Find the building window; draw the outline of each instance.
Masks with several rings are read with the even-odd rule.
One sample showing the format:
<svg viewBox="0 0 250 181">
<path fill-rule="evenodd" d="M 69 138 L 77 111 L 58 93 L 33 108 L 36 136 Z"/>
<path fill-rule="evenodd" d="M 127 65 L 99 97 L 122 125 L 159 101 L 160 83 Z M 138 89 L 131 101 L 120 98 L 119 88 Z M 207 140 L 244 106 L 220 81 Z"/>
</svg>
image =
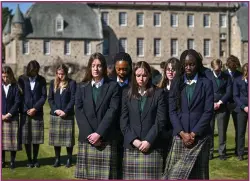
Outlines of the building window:
<svg viewBox="0 0 250 181">
<path fill-rule="evenodd" d="M 156 56 L 160 56 L 161 54 L 161 39 L 154 39 L 154 55 Z"/>
<path fill-rule="evenodd" d="M 204 22 L 202 23 L 204 23 L 204 27 L 210 27 L 210 15 L 208 14 L 204 14 L 203 19 Z"/>
<path fill-rule="evenodd" d="M 137 26 L 144 26 L 144 14 L 142 13 L 137 13 Z"/>
<path fill-rule="evenodd" d="M 187 44 L 187 49 L 194 49 L 194 40 L 192 39 L 188 39 Z"/>
<path fill-rule="evenodd" d="M 27 54 L 25 55 L 29 54 L 29 41 L 25 40 L 27 41 L 23 41 L 23 54 Z"/>
<path fill-rule="evenodd" d="M 102 12 L 101 16 L 102 18 L 101 17 L 103 25 L 107 26 L 109 24 L 109 20 L 108 17 L 109 19 L 108 12 Z"/>
<path fill-rule="evenodd" d="M 173 27 L 177 27 L 178 25 L 178 15 L 176 14 L 171 14 L 171 26 Z"/>
<path fill-rule="evenodd" d="M 58 15 L 56 19 L 56 31 L 59 32 L 63 31 L 63 23 L 64 21 L 62 16 L 60 15 Z"/>
<path fill-rule="evenodd" d="M 50 53 L 50 41 L 48 40 L 44 40 L 44 53 L 45 55 L 49 55 Z"/>
<path fill-rule="evenodd" d="M 204 56 L 206 57 L 210 57 L 210 40 L 209 39 L 205 39 L 204 42 Z"/>
<path fill-rule="evenodd" d="M 120 12 L 119 15 L 119 25 L 122 26 L 127 26 L 127 13 L 125 12 Z"/>
<path fill-rule="evenodd" d="M 178 43 L 177 39 L 171 39 L 171 56 L 178 56 Z"/>
<path fill-rule="evenodd" d="M 125 38 L 120 38 L 119 41 L 119 52 L 127 52 L 127 39 Z"/>
<path fill-rule="evenodd" d="M 137 41 L 137 56 L 144 56 L 144 39 L 142 38 L 138 38 Z"/>
<path fill-rule="evenodd" d="M 192 14 L 188 14 L 187 19 L 187 23 L 188 27 L 194 27 L 194 15 Z"/>
<path fill-rule="evenodd" d="M 154 13 L 154 26 L 158 27 L 161 26 L 161 14 L 159 13 Z"/>
<path fill-rule="evenodd" d="M 91 42 L 87 40 L 86 40 L 84 44 L 84 51 L 85 55 L 91 55 Z"/>
<path fill-rule="evenodd" d="M 68 40 L 66 40 L 64 46 L 64 51 L 65 55 L 70 55 L 70 49 L 71 51 L 70 46 L 70 41 Z"/>
<path fill-rule="evenodd" d="M 227 27 L 227 23 L 226 25 L 227 21 L 226 22 L 227 19 L 225 14 L 220 14 L 220 20 L 219 18 L 220 26 L 221 27 L 225 27 L 223 28 Z"/>
<path fill-rule="evenodd" d="M 107 56 L 108 54 L 109 56 L 109 38 L 108 37 L 104 37 L 103 44 L 103 55 Z"/>
</svg>

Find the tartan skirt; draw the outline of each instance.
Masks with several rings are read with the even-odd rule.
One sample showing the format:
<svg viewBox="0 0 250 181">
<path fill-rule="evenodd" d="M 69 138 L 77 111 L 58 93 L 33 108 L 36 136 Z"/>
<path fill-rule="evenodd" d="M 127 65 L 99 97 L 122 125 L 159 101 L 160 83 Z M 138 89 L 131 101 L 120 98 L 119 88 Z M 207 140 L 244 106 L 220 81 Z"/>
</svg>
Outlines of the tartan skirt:
<svg viewBox="0 0 250 181">
<path fill-rule="evenodd" d="M 33 117 L 33 118 L 27 115 L 22 115 L 21 118 L 21 132 L 22 144 L 43 144 L 44 142 L 44 123 L 43 116 L 37 117 Z"/>
<path fill-rule="evenodd" d="M 173 180 L 200 179 L 204 179 L 208 180 L 209 178 L 209 158 L 210 140 L 211 140 L 210 136 L 208 136 L 198 141 L 194 147 L 190 148 L 186 148 L 183 143 L 181 138 L 178 136 L 174 136 L 172 146 L 167 158 L 165 170 L 162 179 L 165 180 Z"/>
<path fill-rule="evenodd" d="M 78 151 L 76 164 L 75 177 L 81 179 L 107 180 L 110 179 L 117 179 L 117 144 L 118 143 L 114 142 L 112 144 L 108 144 L 104 147 L 101 147 L 97 148 L 88 143 L 82 143 L 78 142 L 79 146 Z"/>
<path fill-rule="evenodd" d="M 73 147 L 75 144 L 75 131 L 74 116 L 69 117 L 65 119 L 60 117 L 61 116 L 55 116 L 51 115 L 50 118 L 49 138 L 49 145 L 56 146 L 60 146 Z"/>
<path fill-rule="evenodd" d="M 123 168 L 123 179 L 126 180 L 148 180 L 148 179 L 152 180 L 156 180 L 161 178 L 162 177 L 163 169 L 163 151 L 162 149 L 158 149 L 152 150 L 148 153 L 143 153 L 136 149 L 126 149 L 128 148 L 124 149 Z"/>
<path fill-rule="evenodd" d="M 2 121 L 2 150 L 7 151 L 17 151 L 21 149 L 21 146 L 19 138 L 19 121 L 18 116 L 14 118 L 12 119 L 14 120 L 6 121 Z"/>
</svg>

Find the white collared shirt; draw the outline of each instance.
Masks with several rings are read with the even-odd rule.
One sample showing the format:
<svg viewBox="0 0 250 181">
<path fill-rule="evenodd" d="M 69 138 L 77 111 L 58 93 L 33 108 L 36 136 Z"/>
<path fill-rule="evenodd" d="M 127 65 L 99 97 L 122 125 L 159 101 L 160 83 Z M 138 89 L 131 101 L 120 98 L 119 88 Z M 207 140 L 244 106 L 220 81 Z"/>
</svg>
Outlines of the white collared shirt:
<svg viewBox="0 0 250 181">
<path fill-rule="evenodd" d="M 121 87 L 128 84 L 128 80 L 127 78 L 124 82 L 120 82 L 120 80 L 117 75 L 117 81 L 118 83 Z"/>
<path fill-rule="evenodd" d="M 103 85 L 104 79 L 103 77 L 101 80 L 102 81 L 100 81 L 96 83 L 93 79 L 91 82 L 92 87 L 95 86 L 97 88 L 101 87 Z"/>
<path fill-rule="evenodd" d="M 198 75 L 199 74 L 196 74 L 193 80 L 189 81 L 188 80 L 185 74 L 184 77 L 184 83 L 189 84 L 187 85 L 192 85 L 193 83 L 197 83 Z"/>
<path fill-rule="evenodd" d="M 213 70 L 214 77 L 215 76 L 217 78 L 219 78 L 221 74 L 221 71 L 218 76 Z"/>
<path fill-rule="evenodd" d="M 231 77 L 233 77 L 234 72 L 232 72 L 229 68 L 228 71 Z"/>
<path fill-rule="evenodd" d="M 172 84 L 167 84 L 167 90 L 170 90 L 170 85 Z"/>
<path fill-rule="evenodd" d="M 145 90 L 140 89 L 142 88 L 138 88 L 138 93 L 142 96 L 144 96 L 145 95 L 147 91 Z"/>
<path fill-rule="evenodd" d="M 12 84 L 4 85 L 3 83 L 3 87 L 5 92 L 6 97 L 7 97 L 9 89 L 9 88 L 11 85 Z"/>
<path fill-rule="evenodd" d="M 35 85 L 37 76 L 36 76 L 33 78 L 29 77 L 30 84 L 31 90 L 34 90 Z"/>
</svg>

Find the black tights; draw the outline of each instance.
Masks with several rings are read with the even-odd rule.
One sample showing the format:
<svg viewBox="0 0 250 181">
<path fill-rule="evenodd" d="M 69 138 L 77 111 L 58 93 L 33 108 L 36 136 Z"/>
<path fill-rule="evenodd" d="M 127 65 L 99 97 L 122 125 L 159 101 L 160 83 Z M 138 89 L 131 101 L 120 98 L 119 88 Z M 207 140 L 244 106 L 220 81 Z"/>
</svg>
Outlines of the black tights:
<svg viewBox="0 0 250 181">
<path fill-rule="evenodd" d="M 36 162 L 37 162 L 37 159 L 39 151 L 39 144 L 33 144 L 33 161 Z M 31 144 L 25 144 L 25 147 L 28 160 L 30 162 L 32 161 L 31 148 L 32 150 L 31 146 L 32 148 Z"/>
</svg>

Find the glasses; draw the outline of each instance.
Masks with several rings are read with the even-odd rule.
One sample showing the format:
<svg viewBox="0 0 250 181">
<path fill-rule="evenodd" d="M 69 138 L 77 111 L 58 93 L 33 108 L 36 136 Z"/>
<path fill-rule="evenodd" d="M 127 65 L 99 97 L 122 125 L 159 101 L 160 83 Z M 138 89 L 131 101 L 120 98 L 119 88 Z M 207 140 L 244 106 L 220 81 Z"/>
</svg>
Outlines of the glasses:
<svg viewBox="0 0 250 181">
<path fill-rule="evenodd" d="M 175 72 L 176 70 L 175 69 L 171 69 L 167 68 L 166 71 L 171 72 Z"/>
</svg>

